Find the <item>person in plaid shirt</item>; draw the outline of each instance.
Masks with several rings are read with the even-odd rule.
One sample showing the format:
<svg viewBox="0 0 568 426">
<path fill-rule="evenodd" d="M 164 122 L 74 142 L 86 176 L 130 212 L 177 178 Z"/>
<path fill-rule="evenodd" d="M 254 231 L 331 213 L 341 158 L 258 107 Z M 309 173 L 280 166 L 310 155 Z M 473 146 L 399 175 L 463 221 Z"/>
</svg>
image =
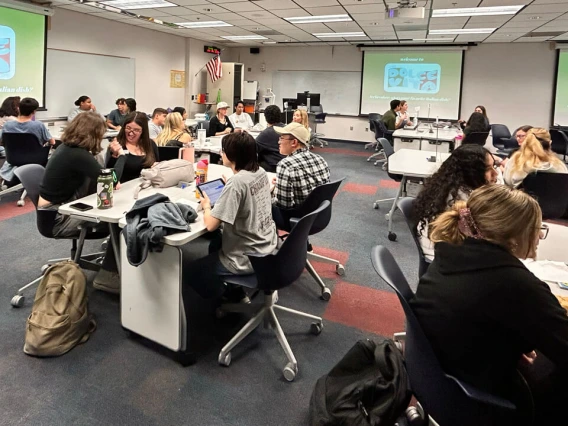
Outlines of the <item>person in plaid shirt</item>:
<svg viewBox="0 0 568 426">
<path fill-rule="evenodd" d="M 279 145 L 280 154 L 287 156 L 278 163 L 276 172 L 277 176 L 273 193 L 273 216 L 278 228 L 285 229 L 289 228 L 287 217 L 291 217 L 292 210 L 301 205 L 315 188 L 330 181 L 330 171 L 327 162 L 320 156 L 310 151 L 308 147 L 310 133 L 302 124 L 293 122 L 284 127 L 274 127 L 275 132 L 280 134 Z"/>
</svg>

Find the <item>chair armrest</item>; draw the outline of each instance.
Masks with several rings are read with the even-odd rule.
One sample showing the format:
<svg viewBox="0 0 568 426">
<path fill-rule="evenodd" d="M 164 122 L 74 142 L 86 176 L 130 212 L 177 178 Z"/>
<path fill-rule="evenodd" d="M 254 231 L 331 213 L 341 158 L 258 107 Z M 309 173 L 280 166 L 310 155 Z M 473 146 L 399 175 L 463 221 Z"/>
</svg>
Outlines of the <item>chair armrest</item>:
<svg viewBox="0 0 568 426">
<path fill-rule="evenodd" d="M 74 219 L 81 220 L 79 221 L 89 222 L 95 224 L 101 223 L 100 222 L 99 218 L 79 215 L 70 214 L 69 216 Z M 91 227 L 94 225 L 83 224 L 85 225 L 83 226 Z M 79 225 L 79 229 L 80 228 L 84 225 Z"/>
<path fill-rule="evenodd" d="M 480 390 L 466 383 L 465 383 L 450 375 L 446 375 L 446 377 L 454 381 L 462 390 L 468 397 L 476 401 L 489 405 L 506 409 L 513 411 L 517 408 L 513 403 L 506 399 Z"/>
</svg>

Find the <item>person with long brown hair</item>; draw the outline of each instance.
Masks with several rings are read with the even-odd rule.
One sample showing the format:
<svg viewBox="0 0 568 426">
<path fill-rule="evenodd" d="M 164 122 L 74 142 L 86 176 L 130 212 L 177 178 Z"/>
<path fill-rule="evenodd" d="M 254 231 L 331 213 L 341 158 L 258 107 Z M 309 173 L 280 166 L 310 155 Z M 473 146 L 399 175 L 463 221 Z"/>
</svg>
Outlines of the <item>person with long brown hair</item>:
<svg viewBox="0 0 568 426">
<path fill-rule="evenodd" d="M 521 417 L 511 423 L 498 420 L 496 413 L 482 425 L 522 425 L 529 416 L 521 412 L 530 405 L 519 398 L 526 385 L 521 385 L 520 370 L 529 383 L 534 398 L 536 419 L 533 425 L 564 424 L 565 418 L 560 421 L 543 421 L 548 416 L 559 418 L 565 415 L 555 404 L 563 403 L 568 395 L 566 389 L 568 349 L 568 315 L 551 292 L 549 286 L 534 276 L 519 259 L 535 258 L 539 239 L 547 238 L 548 228 L 542 224 L 542 214 L 538 202 L 526 193 L 500 185 L 487 185 L 473 191 L 467 201 L 457 201 L 431 224 L 431 239 L 435 244 L 435 257 L 427 272 L 420 278 L 416 294 L 410 303 L 445 372 L 484 391 L 507 398 L 515 404 Z M 546 378 L 541 375 L 542 369 L 551 369 Z"/>
<path fill-rule="evenodd" d="M 166 118 L 163 129 L 157 137 L 155 141 L 158 146 L 169 146 L 182 147 L 192 141 L 191 136 L 186 131 L 185 125 L 179 112 L 172 112 L 167 115 Z"/>
<path fill-rule="evenodd" d="M 566 165 L 557 157 L 551 149 L 551 139 L 550 134 L 546 129 L 540 128 L 533 128 L 527 131 L 526 137 L 519 150 L 507 161 L 504 172 L 504 179 L 506 184 L 515 188 L 520 186 L 527 175 L 535 172 L 568 173 Z"/>
<path fill-rule="evenodd" d="M 142 169 L 151 167 L 155 162 L 159 161 L 157 145 L 149 138 L 148 121 L 146 114 L 142 112 L 135 112 L 129 114 L 125 119 L 118 136 L 111 143 L 108 150 L 106 163 L 107 167 L 114 167 L 116 163 L 116 159 L 123 153 L 127 154 L 121 181 L 126 182 L 138 178 Z"/>
</svg>

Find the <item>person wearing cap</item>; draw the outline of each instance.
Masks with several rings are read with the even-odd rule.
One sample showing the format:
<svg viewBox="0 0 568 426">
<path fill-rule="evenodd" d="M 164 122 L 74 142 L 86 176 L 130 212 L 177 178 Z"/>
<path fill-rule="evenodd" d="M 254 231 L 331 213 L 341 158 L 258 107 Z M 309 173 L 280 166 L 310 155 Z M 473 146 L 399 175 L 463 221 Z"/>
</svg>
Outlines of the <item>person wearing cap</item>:
<svg viewBox="0 0 568 426">
<path fill-rule="evenodd" d="M 234 128 L 231 122 L 227 116 L 228 103 L 224 102 L 219 102 L 217 105 L 217 109 L 216 116 L 211 119 L 209 125 L 209 129 L 207 133 L 207 137 L 214 136 L 222 136 L 230 133 L 234 131 Z"/>
<path fill-rule="evenodd" d="M 279 142 L 280 154 L 287 156 L 278 163 L 276 171 L 277 175 L 273 195 L 273 217 L 278 227 L 284 229 L 288 227 L 285 219 L 288 215 L 282 210 L 293 210 L 301 205 L 316 187 L 329 182 L 330 178 L 330 171 L 327 162 L 320 156 L 310 151 L 308 147 L 310 132 L 302 124 L 293 122 L 284 127 L 274 127 L 275 132 L 280 135 Z"/>
</svg>

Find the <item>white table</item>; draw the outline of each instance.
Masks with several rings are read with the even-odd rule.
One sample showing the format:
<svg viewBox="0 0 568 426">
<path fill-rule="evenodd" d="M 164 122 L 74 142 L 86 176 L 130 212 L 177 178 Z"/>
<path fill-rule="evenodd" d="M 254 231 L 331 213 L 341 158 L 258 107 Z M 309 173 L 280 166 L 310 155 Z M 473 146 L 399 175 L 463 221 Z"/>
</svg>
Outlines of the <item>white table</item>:
<svg viewBox="0 0 568 426">
<path fill-rule="evenodd" d="M 392 154 L 388 159 L 388 173 L 403 175 L 400 186 L 391 208 L 387 215 L 388 225 L 388 237 L 390 241 L 396 241 L 397 236 L 392 230 L 392 216 L 397 207 L 397 202 L 400 197 L 405 186 L 408 177 L 427 178 L 434 174 L 440 166 L 450 155 L 449 153 L 440 153 L 432 155 L 432 153 L 418 150 L 408 149 L 402 149 Z M 433 155 L 437 161 L 429 161 Z"/>
<path fill-rule="evenodd" d="M 63 127 L 59 127 L 58 129 L 50 128 L 48 126 L 48 130 L 53 138 L 56 140 L 60 140 L 65 128 Z M 108 138 L 115 137 L 117 136 L 119 132 L 115 130 L 109 130 L 111 129 L 107 130 L 103 138 L 105 139 Z"/>
<path fill-rule="evenodd" d="M 415 129 L 397 129 L 393 134 L 393 144 L 395 152 L 401 149 L 410 149 L 428 151 L 436 151 L 446 153 L 453 151 L 453 143 L 460 132 L 457 128 L 439 128 L 441 129 L 432 128 L 433 133 L 430 133 L 430 124 L 422 123 Z"/>
</svg>

